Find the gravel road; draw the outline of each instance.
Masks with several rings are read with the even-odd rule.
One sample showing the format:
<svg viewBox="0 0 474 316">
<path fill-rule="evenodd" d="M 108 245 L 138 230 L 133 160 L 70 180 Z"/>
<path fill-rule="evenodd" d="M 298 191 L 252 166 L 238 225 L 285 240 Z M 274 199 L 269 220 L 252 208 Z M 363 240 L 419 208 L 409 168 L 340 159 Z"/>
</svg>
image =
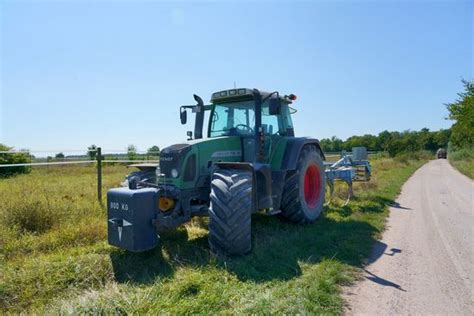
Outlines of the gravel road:
<svg viewBox="0 0 474 316">
<path fill-rule="evenodd" d="M 347 288 L 344 295 L 346 300 L 345 313 L 351 315 L 386 315 L 390 314 L 441 315 L 474 315 L 474 293 L 473 289 L 474 269 L 474 182 L 458 172 L 445 160 L 434 160 L 423 166 L 405 183 L 396 204 L 390 208 L 390 214 L 383 239 L 377 242 L 368 264 L 365 268 L 363 279 L 354 286 Z"/>
</svg>

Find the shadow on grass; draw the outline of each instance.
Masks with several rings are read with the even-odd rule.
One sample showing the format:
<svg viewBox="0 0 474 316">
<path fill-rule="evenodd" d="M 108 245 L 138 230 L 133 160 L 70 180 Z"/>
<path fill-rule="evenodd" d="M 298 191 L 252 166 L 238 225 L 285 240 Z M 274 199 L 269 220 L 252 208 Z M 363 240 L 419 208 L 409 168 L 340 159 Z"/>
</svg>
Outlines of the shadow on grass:
<svg viewBox="0 0 474 316">
<path fill-rule="evenodd" d="M 135 253 L 119 249 L 117 249 L 110 254 L 114 274 L 117 282 L 129 282 L 141 284 L 148 284 L 152 283 L 158 278 L 165 278 L 172 277 L 177 266 L 189 265 L 192 266 L 203 266 L 209 264 L 210 256 L 207 246 L 207 236 L 189 241 L 187 231 L 185 227 L 179 227 L 178 229 L 163 233 L 160 237 L 159 245 L 154 249 L 140 253 Z"/>
<path fill-rule="evenodd" d="M 369 255 L 373 244 L 376 228 L 368 223 L 352 219 L 338 221 L 324 216 L 312 225 L 299 226 L 287 223 L 274 218 L 256 217 L 254 223 L 254 246 L 251 254 L 241 258 L 231 258 L 227 263 L 227 269 L 231 270 L 242 280 L 249 280 L 260 282 L 271 280 L 288 280 L 301 274 L 301 263 L 317 263 L 326 258 L 331 258 L 355 266 L 361 265 L 363 259 Z"/>
<path fill-rule="evenodd" d="M 351 199 L 351 204 L 345 206 L 341 205 L 336 202 L 331 203 L 326 211 L 328 214 L 332 213 L 336 213 L 343 218 L 350 217 L 354 212 L 371 213 L 379 213 L 384 212 L 386 206 L 388 206 L 406 210 L 410 210 L 410 208 L 403 207 L 398 203 L 391 199 L 380 196 L 371 197 L 370 200 L 362 199 L 356 196 Z M 359 202 L 363 201 L 362 205 L 355 204 L 354 202 Z"/>
<path fill-rule="evenodd" d="M 118 250 L 110 255 L 117 282 L 153 283 L 156 278 L 172 277 L 176 268 L 181 266 L 196 267 L 204 267 L 217 262 L 217 266 L 224 268 L 234 274 L 241 280 L 250 280 L 256 282 L 264 282 L 272 280 L 287 280 L 301 275 L 301 263 L 317 263 L 326 258 L 331 258 L 355 266 L 362 266 L 371 253 L 375 240 L 377 229 L 369 223 L 348 217 L 352 214 L 351 206 L 329 210 L 333 212 L 339 212 L 343 219 L 337 221 L 325 215 L 311 225 L 295 225 L 275 217 L 256 215 L 252 216 L 252 251 L 249 255 L 241 257 L 216 258 L 210 253 L 206 236 L 188 240 L 187 228 L 181 227 L 177 230 L 162 235 L 159 247 L 151 251 L 136 254 Z M 382 209 L 391 201 L 379 199 L 376 204 Z M 364 209 L 364 212 L 382 212 L 375 208 Z"/>
<path fill-rule="evenodd" d="M 152 250 L 141 253 L 134 253 L 118 249 L 110 254 L 113 271 L 117 282 L 128 282 L 144 284 L 152 284 L 157 277 L 171 277 L 173 274 L 173 270 L 170 264 L 163 256 L 160 248 L 159 247 Z"/>
</svg>

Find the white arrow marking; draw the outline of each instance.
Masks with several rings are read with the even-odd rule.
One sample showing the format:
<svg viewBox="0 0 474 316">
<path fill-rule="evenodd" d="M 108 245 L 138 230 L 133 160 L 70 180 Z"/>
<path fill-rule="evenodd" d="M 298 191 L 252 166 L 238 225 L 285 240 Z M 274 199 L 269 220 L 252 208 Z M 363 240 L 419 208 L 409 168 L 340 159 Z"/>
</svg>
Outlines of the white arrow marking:
<svg viewBox="0 0 474 316">
<path fill-rule="evenodd" d="M 121 240 L 122 235 L 123 227 L 132 226 L 133 224 L 129 222 L 124 219 L 122 221 L 122 226 L 117 226 L 118 233 L 119 239 L 120 242 Z M 113 224 L 115 224 L 116 218 L 112 218 L 114 219 L 109 219 L 109 222 Z"/>
<path fill-rule="evenodd" d="M 123 227 L 117 227 L 118 231 L 119 241 L 121 241 L 122 231 Z"/>
</svg>

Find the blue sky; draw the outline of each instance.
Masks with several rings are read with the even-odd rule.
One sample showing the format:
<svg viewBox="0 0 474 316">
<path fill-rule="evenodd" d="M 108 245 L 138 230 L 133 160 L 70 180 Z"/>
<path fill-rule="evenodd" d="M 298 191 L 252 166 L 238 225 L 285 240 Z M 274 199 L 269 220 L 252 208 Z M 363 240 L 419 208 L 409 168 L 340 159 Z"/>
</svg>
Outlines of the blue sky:
<svg viewBox="0 0 474 316">
<path fill-rule="evenodd" d="M 131 143 L 144 150 L 155 143 L 161 147 L 185 140 L 185 132 L 193 127 L 179 125 L 178 105 L 193 103 L 192 94 L 197 93 L 208 102 L 211 92 L 236 86 L 298 94 L 295 106 L 299 111 L 294 117 L 297 135 L 323 138 L 335 135 L 343 139 L 354 134 L 377 133 L 383 130 L 414 130 L 426 127 L 435 130 L 450 126 L 443 103 L 452 101 L 461 89 L 461 78 L 473 79 L 474 6 L 472 1 L 432 1 L 240 2 L 94 2 L 66 1 L 60 2 L 4 1 L 0 3 L 1 57 L 0 142 L 19 148 L 42 149 L 82 149 L 93 143 L 108 149 L 124 149 Z"/>
</svg>

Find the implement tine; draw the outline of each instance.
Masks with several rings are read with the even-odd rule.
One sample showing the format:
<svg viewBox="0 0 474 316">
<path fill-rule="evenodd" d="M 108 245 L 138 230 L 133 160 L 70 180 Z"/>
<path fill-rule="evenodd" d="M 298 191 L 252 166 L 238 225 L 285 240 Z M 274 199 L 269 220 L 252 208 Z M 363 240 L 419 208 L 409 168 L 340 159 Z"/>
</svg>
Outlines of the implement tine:
<svg viewBox="0 0 474 316">
<path fill-rule="evenodd" d="M 352 182 L 347 182 L 348 186 L 348 195 L 347 199 L 344 204 L 343 206 L 347 206 L 349 203 L 351 198 L 354 196 L 353 191 L 353 186 Z"/>
<path fill-rule="evenodd" d="M 324 204 L 326 205 L 329 205 L 331 203 L 334 193 L 334 182 L 333 180 L 328 178 L 327 181 L 327 183 L 330 189 L 330 193 L 328 201 Z"/>
</svg>

